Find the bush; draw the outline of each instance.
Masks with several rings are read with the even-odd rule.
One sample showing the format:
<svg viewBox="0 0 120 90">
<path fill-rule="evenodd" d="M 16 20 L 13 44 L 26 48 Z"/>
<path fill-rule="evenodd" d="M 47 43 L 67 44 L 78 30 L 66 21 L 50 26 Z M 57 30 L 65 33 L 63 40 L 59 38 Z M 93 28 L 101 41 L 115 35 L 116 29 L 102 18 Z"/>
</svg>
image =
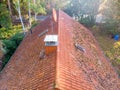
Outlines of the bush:
<svg viewBox="0 0 120 90">
<path fill-rule="evenodd" d="M 3 28 L 5 27 L 1 28 L 0 29 L 0 39 L 9 39 L 10 38 L 17 33 L 22 32 L 21 25 L 17 25 L 19 26 L 13 26 L 9 28 Z"/>
<path fill-rule="evenodd" d="M 113 48 L 109 51 L 106 52 L 107 57 L 108 56 L 115 66 L 116 66 L 120 65 L 120 41 L 115 43 Z"/>
<path fill-rule="evenodd" d="M 23 33 L 18 33 L 16 34 L 8 40 L 4 39 L 6 40 L 2 40 L 3 50 L 3 51 L 5 55 L 5 57 L 3 61 L 3 67 L 2 67 L 3 69 L 5 65 L 6 65 L 10 58 L 13 54 L 20 43 L 23 39 L 24 36 Z"/>
<path fill-rule="evenodd" d="M 88 27 L 93 27 L 91 26 L 95 25 L 95 20 L 92 16 L 89 16 L 79 19 L 79 22 L 84 25 Z"/>
<path fill-rule="evenodd" d="M 32 23 L 31 29 L 32 29 L 40 23 L 35 21 L 33 22 Z"/>
<path fill-rule="evenodd" d="M 118 31 L 119 26 L 117 21 L 116 20 L 115 20 L 110 19 L 105 21 L 107 22 L 103 25 L 104 31 L 105 29 L 108 34 L 113 34 L 114 35 L 118 33 L 120 33 L 119 29 Z"/>
</svg>

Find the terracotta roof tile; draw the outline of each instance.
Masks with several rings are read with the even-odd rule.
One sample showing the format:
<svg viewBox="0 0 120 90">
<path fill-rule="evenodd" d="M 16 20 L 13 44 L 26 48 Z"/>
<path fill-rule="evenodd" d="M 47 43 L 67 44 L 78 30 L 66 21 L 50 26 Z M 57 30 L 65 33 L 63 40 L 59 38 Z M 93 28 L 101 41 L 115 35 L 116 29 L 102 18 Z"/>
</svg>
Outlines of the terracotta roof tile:
<svg viewBox="0 0 120 90">
<path fill-rule="evenodd" d="M 55 81 L 55 68 L 56 64 L 55 63 L 56 57 L 56 53 L 51 54 L 50 56 L 46 56 L 45 58 L 41 60 L 39 56 L 41 50 L 44 49 L 44 42 L 43 42 L 45 35 L 44 35 L 40 37 L 38 35 L 43 31 L 47 29 L 49 30 L 47 34 L 51 33 L 51 20 L 53 20 L 49 17 L 44 21 L 39 24 L 41 25 L 36 26 L 34 29 L 32 34 L 28 33 L 28 34 L 24 39 L 21 44 L 16 51 L 9 62 L 6 66 L 4 70 L 2 71 L 0 83 L 0 90 L 6 90 L 4 89 L 11 90 L 15 90 L 13 89 L 20 90 L 37 90 L 35 89 L 42 90 L 53 90 Z M 57 25 L 57 21 L 56 23 L 54 23 L 55 29 L 56 27 Z M 57 33 L 57 29 L 56 29 L 54 31 L 55 35 Z"/>
<path fill-rule="evenodd" d="M 99 47 L 96 41 L 90 31 L 80 24 L 74 20 L 62 11 L 59 11 L 57 16 L 58 16 L 57 22 L 54 22 L 51 16 L 34 28 L 32 34 L 28 33 L 28 34 L 24 39 L 12 57 L 9 62 L 1 73 L 0 76 L 0 90 L 120 90 L 120 83 L 117 75 L 112 67 L 110 63 L 105 57 Z M 58 34 L 58 42 L 57 51 L 48 55 L 45 56 L 44 59 L 40 59 L 40 53 L 44 48 L 45 50 L 44 41 L 45 35 L 39 37 L 39 34 L 46 30 L 47 30 L 48 29 L 47 35 L 48 34 Z M 79 49 L 75 48 L 75 43 L 77 43 L 83 47 L 85 48 L 85 52 L 80 51 Z M 54 26 L 54 30 L 52 32 L 52 21 Z"/>
</svg>

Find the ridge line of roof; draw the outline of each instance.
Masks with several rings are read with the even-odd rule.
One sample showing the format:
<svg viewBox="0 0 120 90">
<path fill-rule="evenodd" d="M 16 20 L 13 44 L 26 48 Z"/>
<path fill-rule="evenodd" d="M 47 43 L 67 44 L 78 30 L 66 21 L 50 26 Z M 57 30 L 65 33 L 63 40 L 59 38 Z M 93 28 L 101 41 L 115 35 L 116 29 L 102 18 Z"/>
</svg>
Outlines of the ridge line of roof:
<svg viewBox="0 0 120 90">
<path fill-rule="evenodd" d="M 59 90 L 59 82 L 58 82 L 58 77 L 59 77 L 59 68 L 58 67 L 59 65 L 58 53 L 57 53 L 57 56 L 56 56 L 56 75 L 55 75 L 55 88 L 56 90 Z M 58 16 L 57 17 L 58 17 L 58 39 L 59 39 L 59 31 L 60 31 L 60 9 L 58 10 L 58 14 L 57 14 Z M 59 48 L 57 47 L 57 52 L 59 52 Z M 58 42 L 58 43 L 60 43 Z M 58 40 L 59 41 L 59 40 Z"/>
</svg>

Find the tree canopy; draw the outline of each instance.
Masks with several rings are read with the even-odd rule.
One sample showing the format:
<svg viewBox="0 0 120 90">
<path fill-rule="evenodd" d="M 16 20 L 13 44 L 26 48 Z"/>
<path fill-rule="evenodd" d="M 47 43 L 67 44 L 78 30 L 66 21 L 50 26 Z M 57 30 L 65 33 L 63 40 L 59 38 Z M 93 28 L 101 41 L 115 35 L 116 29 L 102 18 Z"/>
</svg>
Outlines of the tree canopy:
<svg viewBox="0 0 120 90">
<path fill-rule="evenodd" d="M 3 27 L 7 28 L 11 26 L 11 20 L 9 12 L 7 8 L 7 5 L 3 3 L 0 3 L 0 26 Z"/>
<path fill-rule="evenodd" d="M 64 11 L 68 13 L 69 15 L 75 17 L 76 19 L 77 17 L 79 21 L 84 24 L 91 24 L 95 22 L 96 15 L 98 14 L 99 4 L 100 6 L 100 1 L 98 0 L 70 0 L 70 2 L 64 9 Z"/>
</svg>

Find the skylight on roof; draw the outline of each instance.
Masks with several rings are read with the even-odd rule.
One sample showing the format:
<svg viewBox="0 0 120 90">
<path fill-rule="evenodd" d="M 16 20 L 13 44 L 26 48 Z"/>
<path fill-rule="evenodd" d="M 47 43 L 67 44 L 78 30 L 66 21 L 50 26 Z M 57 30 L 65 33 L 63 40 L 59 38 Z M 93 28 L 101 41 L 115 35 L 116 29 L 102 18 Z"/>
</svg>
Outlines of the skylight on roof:
<svg viewBox="0 0 120 90">
<path fill-rule="evenodd" d="M 83 52 L 85 52 L 85 48 L 80 45 L 76 43 L 75 46 L 76 48 Z"/>
<path fill-rule="evenodd" d="M 46 35 L 45 40 L 44 38 L 45 46 L 57 46 L 58 44 L 58 35 Z"/>
<path fill-rule="evenodd" d="M 56 42 L 58 41 L 58 35 L 46 35 L 45 40 L 44 38 L 44 42 L 53 42 L 51 41 Z"/>
<path fill-rule="evenodd" d="M 38 35 L 40 37 L 48 32 L 48 29 L 44 31 Z"/>
</svg>

